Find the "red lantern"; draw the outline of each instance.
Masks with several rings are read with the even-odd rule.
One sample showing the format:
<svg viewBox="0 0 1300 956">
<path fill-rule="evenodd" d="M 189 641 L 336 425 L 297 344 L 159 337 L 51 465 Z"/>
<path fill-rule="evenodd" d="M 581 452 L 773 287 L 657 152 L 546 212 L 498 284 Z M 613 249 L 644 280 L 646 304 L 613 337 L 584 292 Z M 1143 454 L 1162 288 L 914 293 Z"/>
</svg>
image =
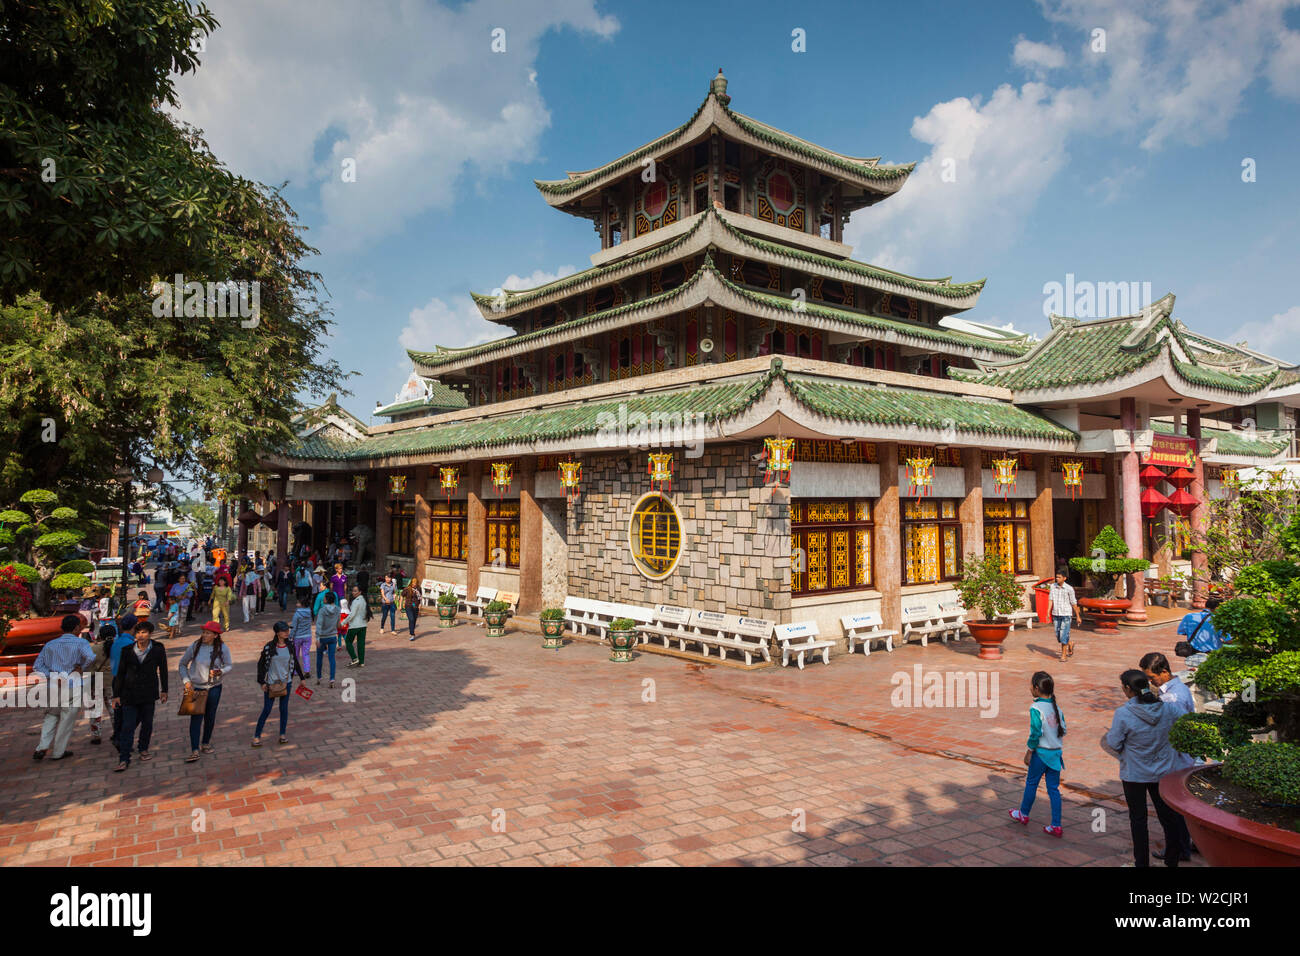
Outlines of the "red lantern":
<svg viewBox="0 0 1300 956">
<path fill-rule="evenodd" d="M 1168 479 L 1168 477 L 1163 470 L 1153 465 L 1147 464 L 1139 473 L 1139 480 L 1144 487 L 1151 488 L 1160 483 Z"/>
<path fill-rule="evenodd" d="M 1198 499 L 1180 487 L 1168 499 L 1168 507 L 1182 517 L 1188 517 L 1199 503 Z"/>
<path fill-rule="evenodd" d="M 1195 479 L 1195 475 L 1192 471 L 1181 467 L 1169 474 L 1168 479 L 1177 489 L 1184 489 Z"/>
<path fill-rule="evenodd" d="M 1152 519 L 1169 504 L 1169 499 L 1153 487 L 1148 487 L 1142 493 L 1140 498 L 1142 515 L 1148 519 Z"/>
</svg>

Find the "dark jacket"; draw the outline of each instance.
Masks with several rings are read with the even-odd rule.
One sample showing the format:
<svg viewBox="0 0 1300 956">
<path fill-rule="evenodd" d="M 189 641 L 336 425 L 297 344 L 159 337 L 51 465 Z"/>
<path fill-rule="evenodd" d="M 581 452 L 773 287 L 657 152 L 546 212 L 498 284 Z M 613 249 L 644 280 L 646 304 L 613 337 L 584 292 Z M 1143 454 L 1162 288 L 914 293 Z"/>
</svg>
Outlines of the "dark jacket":
<svg viewBox="0 0 1300 956">
<path fill-rule="evenodd" d="M 267 676 L 272 658 L 276 651 L 276 642 L 274 638 L 263 647 L 259 657 L 257 667 L 257 684 L 261 685 L 266 683 Z M 291 669 L 291 676 L 296 674 L 300 681 L 305 681 L 305 676 L 291 641 L 285 645 L 289 650 L 292 662 Z"/>
<path fill-rule="evenodd" d="M 159 686 L 164 694 L 168 692 L 168 680 L 166 650 L 161 644 L 155 641 L 150 646 L 143 661 L 138 658 L 133 645 L 124 648 L 120 653 L 118 671 L 113 680 L 113 696 L 121 699 L 122 703 L 137 706 L 154 702 L 159 699 Z"/>
</svg>

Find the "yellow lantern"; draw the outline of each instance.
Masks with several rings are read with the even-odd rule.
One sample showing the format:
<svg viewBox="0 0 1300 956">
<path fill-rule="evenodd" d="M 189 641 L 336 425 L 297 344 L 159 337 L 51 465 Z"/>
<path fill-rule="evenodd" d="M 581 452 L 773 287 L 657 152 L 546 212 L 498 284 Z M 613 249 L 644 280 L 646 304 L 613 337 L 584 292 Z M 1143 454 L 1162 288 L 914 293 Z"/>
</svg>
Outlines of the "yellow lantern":
<svg viewBox="0 0 1300 956">
<path fill-rule="evenodd" d="M 451 494 L 458 488 L 459 482 L 459 469 L 455 467 L 440 467 L 440 485 L 449 499 Z"/>
<path fill-rule="evenodd" d="M 389 488 L 390 496 L 396 498 L 401 498 L 405 496 L 407 483 L 407 476 L 403 475 L 389 475 Z"/>
<path fill-rule="evenodd" d="M 510 486 L 513 476 L 513 464 L 508 462 L 491 463 L 491 481 L 493 485 L 497 490 L 499 495 Z"/>
<path fill-rule="evenodd" d="M 354 493 L 359 496 L 364 496 L 367 489 L 367 475 L 353 475 L 353 483 Z"/>
<path fill-rule="evenodd" d="M 773 480 L 779 485 L 783 479 L 788 482 L 793 460 L 794 439 L 776 438 L 769 438 L 764 440 L 765 447 L 764 454 L 766 460 L 765 485 L 769 480 Z"/>
<path fill-rule="evenodd" d="M 662 491 L 666 488 L 671 491 L 671 483 L 673 476 L 673 453 L 649 453 L 648 460 L 648 470 L 652 489 Z"/>
<path fill-rule="evenodd" d="M 1082 485 L 1082 475 L 1085 465 L 1084 461 L 1061 461 L 1062 479 L 1064 486 L 1070 489 L 1071 499 L 1075 499 L 1078 490 Z"/>
<path fill-rule="evenodd" d="M 921 496 L 931 496 L 934 474 L 934 457 L 917 457 L 905 459 L 909 484 L 909 494 Z"/>
<path fill-rule="evenodd" d="M 1014 490 L 1019 463 L 1018 457 L 1006 457 L 992 460 L 991 464 L 995 491 L 1000 489 L 1005 500 L 1009 490 Z"/>
<path fill-rule="evenodd" d="M 579 488 L 581 481 L 581 461 L 565 461 L 558 463 L 558 474 L 561 485 L 565 490 L 567 500 L 575 500 L 579 495 Z"/>
</svg>

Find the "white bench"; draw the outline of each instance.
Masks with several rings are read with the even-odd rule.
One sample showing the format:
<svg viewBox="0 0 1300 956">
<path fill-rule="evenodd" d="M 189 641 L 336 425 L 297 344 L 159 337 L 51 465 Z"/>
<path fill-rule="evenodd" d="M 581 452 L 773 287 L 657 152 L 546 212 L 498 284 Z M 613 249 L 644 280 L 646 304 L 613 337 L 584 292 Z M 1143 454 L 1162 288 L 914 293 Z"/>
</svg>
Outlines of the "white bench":
<svg viewBox="0 0 1300 956">
<path fill-rule="evenodd" d="M 960 640 L 965 628 L 965 617 L 966 609 L 959 599 L 947 601 L 942 601 L 938 604 L 939 618 L 940 622 L 950 628 L 949 633 L 952 638 Z"/>
<path fill-rule="evenodd" d="M 664 647 L 668 648 L 673 638 L 684 633 L 689 633 L 689 625 L 693 612 L 687 608 L 660 604 L 654 608 L 654 623 L 637 625 L 643 643 L 648 643 L 653 639 L 660 639 Z"/>
<path fill-rule="evenodd" d="M 821 651 L 824 665 L 829 663 L 829 652 L 835 642 L 828 640 L 819 640 L 819 629 L 814 621 L 776 625 L 774 631 L 782 652 L 782 666 L 788 666 L 792 657 L 797 659 L 797 663 L 800 670 L 804 669 L 805 657 Z"/>
<path fill-rule="evenodd" d="M 692 634 L 682 642 L 683 648 L 686 640 L 698 643 L 704 656 L 709 658 L 712 648 L 717 648 L 720 659 L 726 660 L 727 651 L 734 651 L 744 656 L 746 665 L 752 664 L 754 655 L 759 655 L 766 661 L 771 662 L 769 643 L 775 623 L 762 619 L 748 618 L 708 611 L 696 611 L 692 617 Z"/>
<path fill-rule="evenodd" d="M 597 633 L 602 640 L 608 640 L 608 632 L 613 621 L 622 618 L 630 619 L 639 624 L 651 624 L 654 619 L 654 612 L 642 607 L 618 603 L 598 601 L 583 598 L 567 597 L 565 603 L 566 620 L 580 633 L 585 635 L 589 629 Z"/>
<path fill-rule="evenodd" d="M 588 627 L 593 627 L 600 623 L 600 616 L 597 612 L 602 603 L 584 598 L 567 596 L 564 603 L 565 617 L 566 622 L 577 632 L 586 635 Z"/>
<path fill-rule="evenodd" d="M 426 578 L 421 583 L 420 587 L 421 603 L 428 605 L 435 604 L 439 594 L 446 590 L 448 586 L 432 579 Z"/>
<path fill-rule="evenodd" d="M 938 636 L 944 644 L 950 636 L 959 636 L 964 623 L 964 614 L 960 611 L 941 611 L 939 606 L 926 603 L 903 605 L 902 626 L 902 638 L 905 643 L 915 638 L 920 640 L 923 647 L 927 646 L 929 637 Z"/>
<path fill-rule="evenodd" d="M 466 612 L 472 616 L 482 615 L 487 604 L 496 598 L 498 589 L 480 586 L 477 590 L 475 598 L 462 597 L 460 603 Z"/>
<path fill-rule="evenodd" d="M 876 611 L 861 614 L 841 616 L 841 623 L 846 635 L 849 655 L 853 653 L 857 643 L 861 642 L 864 656 L 870 656 L 872 641 L 884 641 L 886 651 L 893 652 L 893 638 L 899 633 L 895 630 L 882 629 L 882 616 Z"/>
<path fill-rule="evenodd" d="M 1022 621 L 1027 629 L 1032 629 L 1033 624 L 1037 619 L 1037 614 L 1028 610 L 1023 610 L 1000 616 L 1000 619 L 1008 620 L 1011 625 L 1010 630 L 1014 631 L 1017 623 Z"/>
</svg>

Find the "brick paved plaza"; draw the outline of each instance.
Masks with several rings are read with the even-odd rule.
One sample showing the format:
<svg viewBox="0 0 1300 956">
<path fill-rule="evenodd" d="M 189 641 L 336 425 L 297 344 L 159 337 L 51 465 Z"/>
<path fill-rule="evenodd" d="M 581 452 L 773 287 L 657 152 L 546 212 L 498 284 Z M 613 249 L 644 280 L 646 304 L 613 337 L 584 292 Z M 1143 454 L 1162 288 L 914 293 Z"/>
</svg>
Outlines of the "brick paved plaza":
<svg viewBox="0 0 1300 956">
<path fill-rule="evenodd" d="M 1076 660 L 1059 666 L 1049 628 L 1013 631 L 1000 664 L 977 661 L 974 641 L 832 658 L 832 665 L 746 671 L 643 653 L 631 664 L 608 663 L 608 649 L 576 640 L 557 653 L 542 650 L 537 634 L 517 629 L 495 641 L 468 623 L 440 632 L 432 616 L 420 619 L 418 641 L 386 635 L 371 641 L 366 669 L 338 671 L 357 680 L 355 704 L 323 689 L 309 702 L 292 698 L 288 746 L 276 746 L 274 714 L 260 751 L 249 748 L 260 699 L 252 664 L 274 618 L 270 612 L 230 634 L 236 666 L 226 685 L 214 742 L 219 752 L 187 765 L 186 719 L 175 716 L 178 687 L 173 669 L 171 703 L 160 705 L 153 760 L 117 774 L 109 744 L 91 748 L 79 727 L 67 761 L 32 762 L 38 717 L 25 711 L 4 712 L 0 865 L 389 864 L 648 864 L 1119 865 L 1130 859 L 1128 830 L 1113 761 L 1096 747 L 1119 699 L 1116 676 L 1147 650 L 1172 651 L 1172 627 L 1100 635 L 1079 631 Z M 1040 832 L 1048 810 L 1042 794 L 1028 830 L 1005 818 L 1021 792 L 1029 674 L 1042 667 L 1055 674 L 1070 733 L 1066 748 L 1064 840 Z M 891 674 L 924 670 L 998 672 L 1001 694 L 999 714 L 982 719 L 977 709 L 897 709 L 890 706 Z M 1105 833 L 1092 832 L 1096 807 L 1106 810 Z M 796 810 L 806 812 L 806 832 L 793 831 Z M 192 825 L 197 809 L 207 817 L 201 833 Z"/>
</svg>

